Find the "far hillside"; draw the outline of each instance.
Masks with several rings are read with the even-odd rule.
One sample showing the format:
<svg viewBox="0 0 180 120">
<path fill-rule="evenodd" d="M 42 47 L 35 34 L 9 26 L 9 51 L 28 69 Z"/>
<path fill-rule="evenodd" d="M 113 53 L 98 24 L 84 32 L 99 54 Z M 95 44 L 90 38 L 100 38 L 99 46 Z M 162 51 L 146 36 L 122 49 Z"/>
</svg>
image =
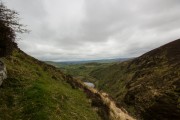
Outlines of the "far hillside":
<svg viewBox="0 0 180 120">
<path fill-rule="evenodd" d="M 98 89 L 105 91 L 110 94 L 119 106 L 124 106 L 131 113 L 135 116 L 140 119 L 149 120 L 180 120 L 180 39 L 179 39 L 160 47 L 148 52 L 141 56 L 132 60 L 114 64 L 104 68 L 92 71 L 90 74 L 93 77 L 98 81 L 97 85 Z"/>
<path fill-rule="evenodd" d="M 92 71 L 104 68 L 109 66 L 117 62 L 122 62 L 133 58 L 119 58 L 115 59 L 108 59 L 94 60 L 78 61 L 73 61 L 61 62 L 57 62 L 47 61 L 45 62 L 56 67 L 63 71 L 64 73 L 72 75 L 74 77 L 86 82 L 91 82 L 95 83 L 96 81 L 96 79 L 95 79 L 89 75 Z"/>
<path fill-rule="evenodd" d="M 49 62 L 47 63 L 55 66 L 64 72 L 64 73 L 72 75 L 74 77 L 79 79 L 83 81 L 95 82 L 95 78 L 94 80 L 89 74 L 94 70 L 107 67 L 108 66 L 114 64 L 112 63 L 87 63 L 83 64 L 85 63 L 81 64 L 67 64 L 61 63 Z"/>
</svg>

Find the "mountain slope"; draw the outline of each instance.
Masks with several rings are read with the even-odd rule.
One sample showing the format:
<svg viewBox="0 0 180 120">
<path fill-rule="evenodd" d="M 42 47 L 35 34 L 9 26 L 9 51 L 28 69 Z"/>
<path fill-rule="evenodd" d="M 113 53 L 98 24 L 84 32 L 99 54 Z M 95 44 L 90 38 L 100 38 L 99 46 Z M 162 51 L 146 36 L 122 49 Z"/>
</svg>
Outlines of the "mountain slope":
<svg viewBox="0 0 180 120">
<path fill-rule="evenodd" d="M 148 120 L 155 119 L 159 120 L 161 119 L 165 120 L 166 119 L 171 119 L 175 120 L 180 118 L 180 47 L 179 49 L 180 43 L 180 39 L 179 39 L 151 51 L 133 60 L 125 62 L 115 64 L 104 69 L 100 69 L 92 72 L 91 74 L 94 78 L 98 79 L 98 87 L 103 90 L 109 93 L 116 101 L 119 106 L 123 105 L 133 114 L 139 118 Z"/>
<path fill-rule="evenodd" d="M 76 120 L 100 120 L 100 118 L 96 112 L 91 106 L 91 104 L 82 90 L 73 88 L 66 82 L 67 76 L 63 74 L 60 70 L 56 69 L 53 67 L 37 60 L 27 55 L 20 50 L 16 49 L 11 57 L 3 58 L 3 60 L 7 67 L 8 77 L 3 83 L 0 87 L 0 119 L 5 120 L 21 119 L 38 120 Z"/>
</svg>

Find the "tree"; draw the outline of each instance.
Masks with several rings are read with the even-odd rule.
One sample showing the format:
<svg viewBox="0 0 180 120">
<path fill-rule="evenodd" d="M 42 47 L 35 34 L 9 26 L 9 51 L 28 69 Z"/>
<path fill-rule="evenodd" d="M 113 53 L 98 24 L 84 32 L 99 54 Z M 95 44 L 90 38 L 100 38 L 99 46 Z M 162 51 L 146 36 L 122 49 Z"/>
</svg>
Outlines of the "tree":
<svg viewBox="0 0 180 120">
<path fill-rule="evenodd" d="M 28 31 L 25 28 L 24 30 L 24 25 L 20 24 L 19 22 L 18 13 L 16 11 L 9 9 L 1 2 L 0 5 L 0 57 L 2 57 L 6 56 L 11 55 L 12 52 L 14 48 L 17 48 L 17 43 L 15 42 L 17 33 L 23 33 Z"/>
</svg>

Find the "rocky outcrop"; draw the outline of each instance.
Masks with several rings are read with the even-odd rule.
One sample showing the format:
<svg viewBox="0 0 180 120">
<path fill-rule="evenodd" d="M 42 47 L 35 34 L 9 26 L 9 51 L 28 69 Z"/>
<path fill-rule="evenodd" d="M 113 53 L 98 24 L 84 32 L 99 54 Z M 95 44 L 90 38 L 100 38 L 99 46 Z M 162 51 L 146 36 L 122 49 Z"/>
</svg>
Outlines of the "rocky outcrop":
<svg viewBox="0 0 180 120">
<path fill-rule="evenodd" d="M 3 80 L 7 78 L 7 74 L 6 67 L 2 61 L 0 61 L 0 87 L 2 85 L 3 81 Z"/>
</svg>

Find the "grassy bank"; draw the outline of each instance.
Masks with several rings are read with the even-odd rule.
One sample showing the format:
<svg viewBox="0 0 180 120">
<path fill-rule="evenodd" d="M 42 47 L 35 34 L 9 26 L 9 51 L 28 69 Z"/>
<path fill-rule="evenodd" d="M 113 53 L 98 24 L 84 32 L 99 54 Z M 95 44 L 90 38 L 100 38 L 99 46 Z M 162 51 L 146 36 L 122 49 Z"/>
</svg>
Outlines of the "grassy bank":
<svg viewBox="0 0 180 120">
<path fill-rule="evenodd" d="M 65 75 L 60 71 L 51 66 L 38 61 L 19 50 L 15 50 L 13 53 L 13 56 L 7 58 L 3 58 L 3 60 L 7 66 L 8 75 L 8 79 L 5 80 L 3 84 L 0 88 L 0 119 L 6 120 L 28 119 L 33 120 L 87 120 L 99 120 L 100 118 L 91 106 L 91 104 L 82 90 L 78 89 L 74 89 L 68 84 L 64 78 Z"/>
</svg>

